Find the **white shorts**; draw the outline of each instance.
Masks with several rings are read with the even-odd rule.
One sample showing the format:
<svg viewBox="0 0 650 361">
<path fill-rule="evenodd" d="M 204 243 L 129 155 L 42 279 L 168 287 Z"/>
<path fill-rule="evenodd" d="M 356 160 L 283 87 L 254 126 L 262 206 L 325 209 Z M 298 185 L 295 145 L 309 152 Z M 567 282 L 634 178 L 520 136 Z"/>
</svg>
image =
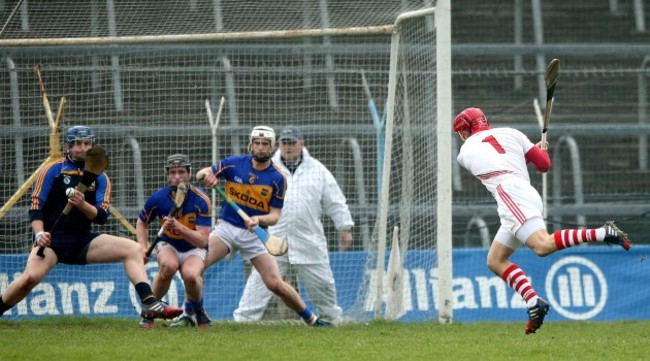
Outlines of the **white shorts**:
<svg viewBox="0 0 650 361">
<path fill-rule="evenodd" d="M 227 259 L 232 259 L 238 250 L 240 252 L 244 260 L 250 260 L 268 252 L 263 244 L 256 234 L 245 229 L 237 227 L 226 221 L 219 219 L 218 223 L 213 229 L 210 234 L 210 236 L 215 235 L 231 250 Z"/>
<path fill-rule="evenodd" d="M 206 249 L 194 248 L 188 251 L 184 252 L 180 252 L 168 242 L 160 241 L 156 247 L 158 252 L 162 247 L 168 246 L 177 254 L 179 261 L 179 266 L 182 265 L 187 258 L 192 255 L 195 255 L 201 258 L 202 261 L 205 262 L 207 251 Z"/>
<path fill-rule="evenodd" d="M 517 249 L 534 233 L 546 227 L 543 217 L 543 203 L 540 195 L 530 184 L 522 180 L 516 179 L 510 179 L 498 185 L 494 195 L 497 202 L 497 208 L 500 219 L 501 225 L 494 239 L 499 242 L 512 249 Z"/>
</svg>

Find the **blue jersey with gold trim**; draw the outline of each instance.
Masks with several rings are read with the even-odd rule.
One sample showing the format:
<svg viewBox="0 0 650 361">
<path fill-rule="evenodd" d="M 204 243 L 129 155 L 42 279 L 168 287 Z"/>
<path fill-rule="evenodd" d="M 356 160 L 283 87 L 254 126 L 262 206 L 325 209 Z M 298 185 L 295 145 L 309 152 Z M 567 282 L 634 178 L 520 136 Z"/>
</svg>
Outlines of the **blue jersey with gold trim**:
<svg viewBox="0 0 650 361">
<path fill-rule="evenodd" d="M 67 188 L 76 187 L 81 180 L 84 169 L 67 157 L 63 157 L 48 164 L 41 170 L 33 187 L 29 215 L 30 221 L 43 220 L 45 230 L 50 230 L 68 202 L 66 194 Z M 56 230 L 75 233 L 84 233 L 90 231 L 92 223 L 101 224 L 105 223 L 109 214 L 109 202 L 111 190 L 111 182 L 105 174 L 101 173 L 84 194 L 87 202 L 95 206 L 98 212 L 94 220 L 90 220 L 74 206 L 63 222 L 58 226 Z"/>
<path fill-rule="evenodd" d="M 196 230 L 197 226 L 211 227 L 211 203 L 208 197 L 202 189 L 194 185 L 190 185 L 187 192 L 186 198 L 182 206 L 174 216 L 180 223 L 192 230 Z M 145 204 L 139 215 L 139 219 L 144 223 L 149 224 L 156 218 L 160 227 L 164 222 L 164 218 L 168 215 L 174 204 L 174 199 L 170 186 L 165 186 L 151 195 Z M 171 230 L 165 229 L 161 239 L 173 246 L 180 252 L 186 252 L 196 247 Z"/>
<path fill-rule="evenodd" d="M 284 175 L 272 161 L 268 168 L 260 171 L 253 168 L 253 155 L 243 155 L 227 157 L 211 168 L 216 177 L 224 178 L 226 181 L 225 192 L 248 216 L 264 215 L 269 213 L 271 208 L 283 208 L 287 182 Z M 246 228 L 243 221 L 232 207 L 225 205 L 221 207 L 220 218 L 240 228 Z"/>
</svg>

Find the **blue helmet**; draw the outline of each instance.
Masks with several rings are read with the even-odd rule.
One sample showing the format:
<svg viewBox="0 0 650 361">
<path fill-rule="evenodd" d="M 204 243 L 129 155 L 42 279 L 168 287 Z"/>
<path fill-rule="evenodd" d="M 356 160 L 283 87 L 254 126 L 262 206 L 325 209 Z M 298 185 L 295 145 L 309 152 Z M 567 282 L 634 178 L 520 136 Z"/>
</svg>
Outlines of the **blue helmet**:
<svg viewBox="0 0 650 361">
<path fill-rule="evenodd" d="M 66 135 L 66 142 L 68 145 L 72 145 L 76 139 L 91 139 L 93 142 L 95 137 L 94 132 L 90 127 L 84 126 L 73 126 L 67 130 Z"/>
</svg>

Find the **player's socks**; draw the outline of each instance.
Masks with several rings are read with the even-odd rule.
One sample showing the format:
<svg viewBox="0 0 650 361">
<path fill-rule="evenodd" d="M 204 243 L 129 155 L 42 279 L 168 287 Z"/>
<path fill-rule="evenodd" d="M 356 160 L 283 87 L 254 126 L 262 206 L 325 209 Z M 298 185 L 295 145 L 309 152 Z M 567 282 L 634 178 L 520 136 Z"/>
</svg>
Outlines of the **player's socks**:
<svg viewBox="0 0 650 361">
<path fill-rule="evenodd" d="M 141 282 L 135 285 L 135 289 L 141 301 L 144 305 L 150 305 L 157 301 L 156 297 L 153 294 L 153 292 L 150 285 L 144 282 Z"/>
<path fill-rule="evenodd" d="M 192 302 L 186 300 L 183 307 L 185 314 L 189 315 L 193 315 L 195 310 Z"/>
<path fill-rule="evenodd" d="M 558 250 L 579 245 L 583 243 L 594 241 L 604 241 L 606 235 L 606 231 L 604 227 L 594 229 L 584 229 L 580 230 L 574 229 L 568 229 L 557 231 L 554 234 L 555 243 Z"/>
<path fill-rule="evenodd" d="M 5 311 L 9 310 L 12 306 L 6 304 L 2 299 L 2 295 L 0 295 L 0 318 L 4 313 Z"/>
<path fill-rule="evenodd" d="M 538 298 L 538 296 L 536 292 L 533 288 L 524 272 L 516 264 L 512 264 L 511 266 L 507 268 L 505 272 L 503 273 L 502 278 L 511 288 L 521 295 L 529 307 L 535 304 Z"/>
<path fill-rule="evenodd" d="M 317 318 L 308 308 L 304 308 L 306 309 L 299 313 L 298 313 L 301 318 L 308 324 L 311 325 L 315 322 L 316 322 Z"/>
<path fill-rule="evenodd" d="M 192 313 L 202 310 L 204 306 L 203 302 L 203 298 L 202 297 L 200 301 L 193 301 L 189 302 Z M 186 305 L 185 307 L 185 311 L 187 314 L 187 309 L 188 309 Z M 190 313 L 188 313 L 188 314 L 192 314 Z"/>
</svg>

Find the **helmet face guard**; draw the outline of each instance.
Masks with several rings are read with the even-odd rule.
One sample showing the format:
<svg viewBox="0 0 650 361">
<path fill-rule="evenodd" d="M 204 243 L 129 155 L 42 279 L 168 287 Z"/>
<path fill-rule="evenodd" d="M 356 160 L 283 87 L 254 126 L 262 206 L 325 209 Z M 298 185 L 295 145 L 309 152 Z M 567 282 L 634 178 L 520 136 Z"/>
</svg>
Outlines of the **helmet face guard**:
<svg viewBox="0 0 650 361">
<path fill-rule="evenodd" d="M 191 164 L 188 156 L 183 154 L 178 153 L 176 154 L 170 155 L 167 159 L 165 163 L 164 169 L 166 174 L 168 174 L 170 169 L 176 167 L 186 167 L 188 173 L 191 172 Z"/>
</svg>

